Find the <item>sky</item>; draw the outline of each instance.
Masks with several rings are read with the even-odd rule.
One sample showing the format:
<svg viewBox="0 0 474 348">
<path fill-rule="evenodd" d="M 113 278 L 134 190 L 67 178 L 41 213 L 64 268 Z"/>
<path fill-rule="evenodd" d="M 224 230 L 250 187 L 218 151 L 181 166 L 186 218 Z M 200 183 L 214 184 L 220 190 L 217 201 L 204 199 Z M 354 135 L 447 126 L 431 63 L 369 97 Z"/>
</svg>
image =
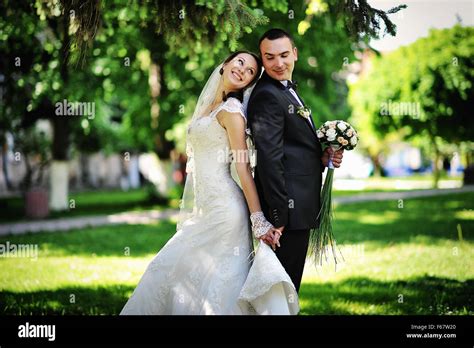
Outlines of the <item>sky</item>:
<svg viewBox="0 0 474 348">
<path fill-rule="evenodd" d="M 398 1 L 388 0 L 368 0 L 368 3 L 374 8 L 386 10 L 401 4 L 406 4 L 408 7 L 394 14 L 388 16 L 397 26 L 397 34 L 395 38 L 388 34 L 383 38 L 379 40 L 372 40 L 370 44 L 374 48 L 381 51 L 390 51 L 402 46 L 410 44 L 420 38 L 428 35 L 430 27 L 439 29 L 452 27 L 457 21 L 456 15 L 460 16 L 462 26 L 474 26 L 474 0 L 432 0 L 428 1 L 424 0 L 402 0 Z"/>
</svg>

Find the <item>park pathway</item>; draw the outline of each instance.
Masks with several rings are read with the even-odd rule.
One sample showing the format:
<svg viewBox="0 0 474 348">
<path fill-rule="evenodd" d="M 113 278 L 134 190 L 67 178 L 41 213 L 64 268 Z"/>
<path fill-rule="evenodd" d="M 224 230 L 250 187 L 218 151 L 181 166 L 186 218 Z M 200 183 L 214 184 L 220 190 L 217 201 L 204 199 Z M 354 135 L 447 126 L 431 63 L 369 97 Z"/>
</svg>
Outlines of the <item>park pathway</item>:
<svg viewBox="0 0 474 348">
<path fill-rule="evenodd" d="M 42 232 L 53 232 L 89 228 L 107 225 L 124 224 L 148 224 L 155 223 L 160 220 L 177 217 L 178 210 L 173 209 L 160 210 L 153 210 L 134 212 L 126 212 L 108 215 L 96 216 L 85 216 L 73 218 L 64 218 L 13 223 L 0 224 L 0 236 Z M 412 190 L 408 191 L 388 192 L 360 193 L 351 196 L 335 197 L 333 200 L 335 204 L 346 204 L 370 201 L 395 200 L 434 196 L 457 193 L 474 192 L 474 185 L 458 188 L 446 189 Z"/>
</svg>

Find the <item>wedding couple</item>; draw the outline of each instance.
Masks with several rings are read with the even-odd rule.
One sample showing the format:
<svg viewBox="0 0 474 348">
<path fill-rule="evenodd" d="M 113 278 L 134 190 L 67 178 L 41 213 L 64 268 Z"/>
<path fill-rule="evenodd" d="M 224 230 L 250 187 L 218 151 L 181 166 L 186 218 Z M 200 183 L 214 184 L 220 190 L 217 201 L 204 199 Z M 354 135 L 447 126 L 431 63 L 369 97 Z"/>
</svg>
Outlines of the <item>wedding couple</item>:
<svg viewBox="0 0 474 348">
<path fill-rule="evenodd" d="M 235 52 L 216 68 L 207 82 L 200 96 L 187 132 L 188 173 L 176 233 L 152 260 L 132 295 L 122 310 L 120 315 L 171 314 L 221 314 L 264 314 L 293 315 L 299 312 L 298 293 L 302 277 L 311 229 L 317 226 L 322 175 L 331 155 L 335 167 L 340 167 L 343 152 L 322 151 L 312 120 L 297 113 L 304 104 L 291 81 L 297 53 L 292 37 L 282 29 L 270 29 L 259 41 L 260 59 L 256 54 L 246 51 Z M 241 186 L 231 177 L 230 161 L 222 159 L 222 154 L 247 153 L 247 127 L 251 130 L 257 155 L 254 179 L 248 159 L 235 161 L 235 167 Z M 252 260 L 253 237 L 260 241 Z"/>
</svg>

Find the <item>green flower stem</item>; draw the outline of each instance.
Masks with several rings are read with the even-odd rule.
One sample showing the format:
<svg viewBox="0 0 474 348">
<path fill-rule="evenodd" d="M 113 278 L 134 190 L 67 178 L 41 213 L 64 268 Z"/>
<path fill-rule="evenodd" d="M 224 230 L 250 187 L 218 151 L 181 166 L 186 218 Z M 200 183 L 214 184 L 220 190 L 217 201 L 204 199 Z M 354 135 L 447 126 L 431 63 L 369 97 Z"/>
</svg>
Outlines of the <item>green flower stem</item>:
<svg viewBox="0 0 474 348">
<path fill-rule="evenodd" d="M 311 230 L 309 253 L 313 257 L 316 264 L 322 265 L 323 254 L 327 262 L 327 254 L 329 247 L 331 248 L 336 266 L 338 261 L 336 251 L 336 247 L 344 261 L 342 254 L 337 246 L 333 232 L 332 225 L 333 218 L 332 201 L 332 187 L 333 183 L 334 169 L 328 168 L 328 172 L 326 176 L 321 195 L 321 209 L 318 215 L 318 219 L 320 219 L 319 226 L 318 228 Z"/>
</svg>

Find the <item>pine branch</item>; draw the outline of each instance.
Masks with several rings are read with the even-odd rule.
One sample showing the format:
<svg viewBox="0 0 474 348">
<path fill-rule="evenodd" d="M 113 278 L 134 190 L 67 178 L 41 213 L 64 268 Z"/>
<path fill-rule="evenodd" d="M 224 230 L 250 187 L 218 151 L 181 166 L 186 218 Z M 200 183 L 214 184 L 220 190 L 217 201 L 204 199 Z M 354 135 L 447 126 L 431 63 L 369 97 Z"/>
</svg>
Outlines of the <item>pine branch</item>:
<svg viewBox="0 0 474 348">
<path fill-rule="evenodd" d="M 254 27 L 268 22 L 268 18 L 255 11 L 240 0 L 223 0 L 219 3 L 208 1 L 190 1 L 180 0 L 172 1 L 148 0 L 141 4 L 151 13 L 147 20 L 152 24 L 158 35 L 163 37 L 171 49 L 178 51 L 180 56 L 191 55 L 202 52 L 202 48 L 210 48 L 216 51 L 226 46 L 233 49 L 237 45 L 237 41 L 246 27 Z M 100 26 L 102 12 L 108 9 L 102 7 L 100 0 L 60 0 L 61 8 L 63 12 L 74 10 L 74 18 L 70 19 L 77 28 L 69 51 L 75 53 L 76 61 L 83 63 L 91 45 Z M 68 12 L 63 15 L 70 15 Z M 200 46 L 200 51 L 196 48 Z"/>
<path fill-rule="evenodd" d="M 359 39 L 363 37 L 374 38 L 380 38 L 381 24 L 385 25 L 384 33 L 383 35 L 389 34 L 395 37 L 396 33 L 396 25 L 388 18 L 388 14 L 393 14 L 398 12 L 403 9 L 407 8 L 407 5 L 403 4 L 392 8 L 387 11 L 377 9 L 370 6 L 367 2 L 367 0 L 347 0 L 344 2 L 338 2 L 335 6 L 338 8 L 336 12 L 340 15 L 343 15 L 347 30 L 352 37 L 356 39 Z"/>
<path fill-rule="evenodd" d="M 76 25 L 77 29 L 76 33 L 72 36 L 69 48 L 69 52 L 74 53 L 72 61 L 83 66 L 89 49 L 92 45 L 100 25 L 101 13 L 101 0 L 60 0 L 60 5 L 64 16 L 70 16 L 71 24 Z"/>
</svg>

